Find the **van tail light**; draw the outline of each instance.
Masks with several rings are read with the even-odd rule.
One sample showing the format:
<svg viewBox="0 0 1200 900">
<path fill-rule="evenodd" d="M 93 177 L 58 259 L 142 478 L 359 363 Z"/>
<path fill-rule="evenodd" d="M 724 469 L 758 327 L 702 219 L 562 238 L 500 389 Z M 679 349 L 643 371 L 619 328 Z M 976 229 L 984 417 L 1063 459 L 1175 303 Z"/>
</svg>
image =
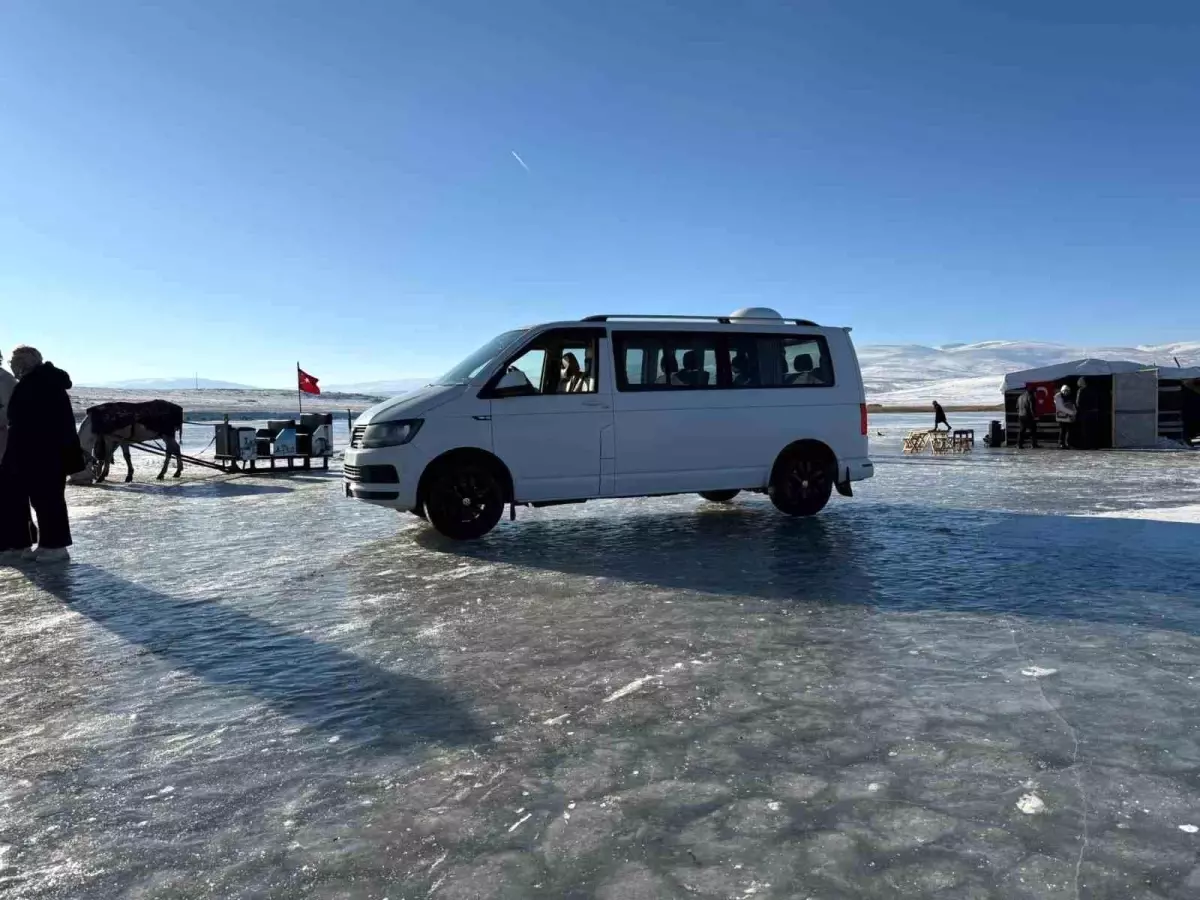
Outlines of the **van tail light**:
<svg viewBox="0 0 1200 900">
<path fill-rule="evenodd" d="M 866 402 L 860 404 L 860 425 L 861 435 L 866 436 L 868 433 L 868 410 Z"/>
</svg>

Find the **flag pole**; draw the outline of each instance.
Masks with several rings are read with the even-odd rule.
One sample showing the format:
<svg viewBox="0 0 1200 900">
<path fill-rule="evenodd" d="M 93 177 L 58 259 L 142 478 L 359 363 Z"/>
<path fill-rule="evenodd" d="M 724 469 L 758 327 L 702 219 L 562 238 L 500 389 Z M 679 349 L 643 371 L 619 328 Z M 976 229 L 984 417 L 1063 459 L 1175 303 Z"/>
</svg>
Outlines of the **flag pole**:
<svg viewBox="0 0 1200 900">
<path fill-rule="evenodd" d="M 301 387 L 300 375 L 301 369 L 297 360 L 296 367 L 297 387 L 299 410 L 302 416 L 303 406 L 302 399 L 303 393 Z"/>
</svg>

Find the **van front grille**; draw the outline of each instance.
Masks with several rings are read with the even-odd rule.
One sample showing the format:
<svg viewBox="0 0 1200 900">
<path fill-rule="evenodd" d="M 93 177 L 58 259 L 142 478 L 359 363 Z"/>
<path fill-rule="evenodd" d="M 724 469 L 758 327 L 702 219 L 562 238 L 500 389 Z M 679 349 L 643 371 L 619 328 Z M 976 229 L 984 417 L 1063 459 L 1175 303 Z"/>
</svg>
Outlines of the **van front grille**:
<svg viewBox="0 0 1200 900">
<path fill-rule="evenodd" d="M 398 474 L 396 468 L 390 465 L 375 465 L 357 466 L 346 464 L 343 468 L 345 480 L 349 482 L 363 484 L 395 484 L 399 482 Z"/>
</svg>

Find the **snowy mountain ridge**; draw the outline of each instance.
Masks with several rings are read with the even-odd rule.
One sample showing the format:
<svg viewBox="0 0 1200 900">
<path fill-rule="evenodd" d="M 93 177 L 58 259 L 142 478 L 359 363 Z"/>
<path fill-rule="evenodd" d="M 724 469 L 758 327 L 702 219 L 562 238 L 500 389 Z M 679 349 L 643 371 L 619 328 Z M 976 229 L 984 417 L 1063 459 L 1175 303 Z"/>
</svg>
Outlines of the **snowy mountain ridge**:
<svg viewBox="0 0 1200 900">
<path fill-rule="evenodd" d="M 967 344 L 952 344 L 941 347 L 917 345 L 863 345 L 857 349 L 869 402 L 887 405 L 924 405 L 935 399 L 947 405 L 1000 404 L 1001 383 L 1006 373 L 1087 358 L 1140 362 L 1149 365 L 1174 366 L 1176 358 L 1183 366 L 1200 365 L 1200 341 L 1126 347 L 1068 345 L 1044 342 L 991 340 Z"/>
<path fill-rule="evenodd" d="M 945 405 L 999 405 L 1002 379 L 1007 373 L 1086 358 L 1133 361 L 1149 365 L 1174 366 L 1176 358 L 1184 366 L 1200 365 L 1200 340 L 1124 347 L 1071 345 L 1033 341 L 988 340 L 977 342 L 929 346 L 917 344 L 868 344 L 856 347 L 869 402 L 892 406 L 927 405 L 935 398 Z M 429 383 L 429 378 L 400 377 L 382 381 L 321 385 L 324 393 L 332 396 L 342 393 L 378 397 L 400 395 Z M 107 386 L 148 392 L 193 394 L 194 377 L 123 382 Z M 199 395 L 208 390 L 241 390 L 247 399 L 270 392 L 285 395 L 288 391 L 267 391 L 201 378 Z"/>
</svg>

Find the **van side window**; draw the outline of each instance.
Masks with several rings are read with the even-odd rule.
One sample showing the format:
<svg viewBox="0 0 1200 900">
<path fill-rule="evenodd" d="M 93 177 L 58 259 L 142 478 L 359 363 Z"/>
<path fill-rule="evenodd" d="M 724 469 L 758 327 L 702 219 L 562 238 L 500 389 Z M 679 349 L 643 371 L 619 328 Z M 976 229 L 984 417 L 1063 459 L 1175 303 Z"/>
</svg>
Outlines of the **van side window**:
<svg viewBox="0 0 1200 900">
<path fill-rule="evenodd" d="M 623 391 L 715 388 L 719 386 L 718 353 L 720 335 L 697 332 L 655 333 L 624 331 L 617 331 L 612 334 L 617 361 L 618 389 Z"/>
<path fill-rule="evenodd" d="M 730 334 L 727 341 L 732 387 L 741 388 L 797 386 L 832 386 L 834 382 L 832 363 L 826 340 L 821 336 L 762 335 Z"/>
<path fill-rule="evenodd" d="M 505 397 L 598 392 L 598 339 L 604 333 L 598 329 L 584 330 L 569 330 L 564 329 L 544 333 L 536 338 L 507 363 L 501 373 L 494 377 L 481 396 L 497 398 Z M 524 378 L 513 379 L 514 373 L 520 373 Z"/>
<path fill-rule="evenodd" d="M 783 340 L 784 359 L 787 370 L 784 379 L 785 384 L 793 386 L 833 386 L 832 367 L 825 339 L 818 337 L 788 337 Z"/>
</svg>

